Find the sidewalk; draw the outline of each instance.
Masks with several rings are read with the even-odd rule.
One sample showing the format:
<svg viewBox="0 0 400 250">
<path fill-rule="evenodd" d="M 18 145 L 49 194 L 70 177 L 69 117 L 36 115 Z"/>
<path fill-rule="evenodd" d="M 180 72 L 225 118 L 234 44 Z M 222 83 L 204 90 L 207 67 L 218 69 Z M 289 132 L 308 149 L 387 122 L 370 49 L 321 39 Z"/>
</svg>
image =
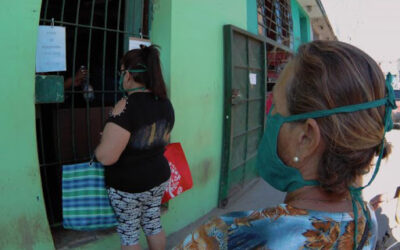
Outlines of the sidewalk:
<svg viewBox="0 0 400 250">
<path fill-rule="evenodd" d="M 388 142 L 392 144 L 392 152 L 387 160 L 383 160 L 378 174 L 372 184 L 363 191 L 364 200 L 368 201 L 378 194 L 386 194 L 388 199 L 376 212 L 378 223 L 378 240 L 390 242 L 383 247 L 381 241 L 377 248 L 378 249 L 386 249 L 390 244 L 399 243 L 390 250 L 400 250 L 400 225 L 396 223 L 395 218 L 396 204 L 398 200 L 393 200 L 397 187 L 400 186 L 400 130 L 396 129 L 389 132 L 386 136 Z M 371 169 L 371 172 L 365 176 L 364 181 L 365 185 L 369 181 L 372 175 L 373 169 Z M 386 233 L 389 231 L 389 227 L 392 232 L 389 238 Z"/>
<path fill-rule="evenodd" d="M 170 249 L 178 244 L 182 240 L 191 232 L 196 228 L 211 218 L 227 213 L 234 211 L 238 211 L 259 209 L 269 207 L 282 203 L 284 198 L 285 193 L 277 191 L 268 184 L 263 180 L 261 178 L 257 178 L 249 184 L 242 190 L 229 200 L 227 207 L 223 209 L 217 208 L 214 209 L 207 214 L 196 221 L 176 232 L 167 236 L 167 245 L 166 249 Z"/>
</svg>

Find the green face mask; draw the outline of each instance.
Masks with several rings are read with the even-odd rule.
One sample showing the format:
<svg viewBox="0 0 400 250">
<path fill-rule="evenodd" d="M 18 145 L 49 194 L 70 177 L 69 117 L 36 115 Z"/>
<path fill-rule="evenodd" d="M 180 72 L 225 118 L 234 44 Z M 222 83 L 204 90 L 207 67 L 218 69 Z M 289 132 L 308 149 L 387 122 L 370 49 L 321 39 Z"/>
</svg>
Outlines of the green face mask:
<svg viewBox="0 0 400 250">
<path fill-rule="evenodd" d="M 125 76 L 126 72 L 135 73 L 140 73 L 145 72 L 148 70 L 146 69 L 134 69 L 130 70 L 125 70 L 121 75 L 119 81 L 119 90 L 125 94 L 130 91 L 132 91 L 142 89 L 147 89 L 143 87 L 130 89 L 124 89 L 123 84 L 123 80 Z"/>
<path fill-rule="evenodd" d="M 350 192 L 353 200 L 353 210 L 355 217 L 355 222 L 357 223 L 358 217 L 358 212 L 356 206 L 356 201 L 360 204 L 369 223 L 370 221 L 367 211 L 362 201 L 361 194 L 362 189 L 370 185 L 378 172 L 383 153 L 383 149 L 385 133 L 391 130 L 393 126 L 391 117 L 392 109 L 396 109 L 394 93 L 391 83 L 388 79 L 386 85 L 387 94 L 386 98 L 370 102 L 340 107 L 328 110 L 322 110 L 301 114 L 289 116 L 285 117 L 279 114 L 272 115 L 270 111 L 267 117 L 266 130 L 259 147 L 258 152 L 257 166 L 260 176 L 273 187 L 284 192 L 291 192 L 305 186 L 317 186 L 320 184 L 315 180 L 304 180 L 300 172 L 295 168 L 285 165 L 278 155 L 277 150 L 278 137 L 280 129 L 285 122 L 293 122 L 303 120 L 310 118 L 319 118 L 341 113 L 347 113 L 374 108 L 385 105 L 385 118 L 384 116 L 385 130 L 382 140 L 380 153 L 373 176 L 366 186 L 362 187 L 349 187 Z M 357 224 L 355 226 L 355 238 L 357 234 Z"/>
</svg>

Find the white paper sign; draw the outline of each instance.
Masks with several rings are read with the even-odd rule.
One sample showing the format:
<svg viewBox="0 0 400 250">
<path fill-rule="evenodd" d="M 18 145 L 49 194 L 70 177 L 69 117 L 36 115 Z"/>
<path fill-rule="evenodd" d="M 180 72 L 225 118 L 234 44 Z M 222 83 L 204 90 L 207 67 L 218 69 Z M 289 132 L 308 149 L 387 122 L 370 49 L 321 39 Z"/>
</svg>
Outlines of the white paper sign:
<svg viewBox="0 0 400 250">
<path fill-rule="evenodd" d="M 65 27 L 53 26 L 39 26 L 38 33 L 37 45 L 36 56 L 36 72 L 45 72 L 66 71 L 66 40 Z"/>
<path fill-rule="evenodd" d="M 257 83 L 257 74 L 253 73 L 250 73 L 249 76 L 250 84 L 252 85 L 256 85 Z"/>
<path fill-rule="evenodd" d="M 151 44 L 152 43 L 148 40 L 132 37 L 130 37 L 129 40 L 129 50 L 135 49 L 139 49 L 141 44 L 142 45 L 150 46 Z"/>
</svg>

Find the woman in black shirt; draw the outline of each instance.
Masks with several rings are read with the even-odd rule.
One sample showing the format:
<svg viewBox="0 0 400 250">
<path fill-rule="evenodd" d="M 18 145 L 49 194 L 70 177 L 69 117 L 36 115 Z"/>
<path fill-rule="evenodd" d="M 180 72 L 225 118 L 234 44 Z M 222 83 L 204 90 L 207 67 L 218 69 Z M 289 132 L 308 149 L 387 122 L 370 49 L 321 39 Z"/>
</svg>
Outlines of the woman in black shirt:
<svg viewBox="0 0 400 250">
<path fill-rule="evenodd" d="M 142 46 L 141 49 L 132 50 L 126 53 L 121 61 L 121 70 L 120 89 L 128 95 L 121 99 L 115 106 L 105 126 L 101 141 L 95 152 L 96 159 L 105 165 L 105 179 L 111 202 L 119 223 L 117 230 L 121 237 L 122 249 L 140 249 L 139 241 L 139 232 L 140 226 L 144 230 L 150 249 L 165 249 L 165 234 L 162 229 L 160 221 L 160 212 L 161 200 L 170 176 L 170 170 L 168 162 L 163 154 L 165 147 L 168 142 L 170 133 L 174 124 L 174 110 L 166 94 L 166 89 L 161 70 L 159 52 L 156 46 Z"/>
</svg>

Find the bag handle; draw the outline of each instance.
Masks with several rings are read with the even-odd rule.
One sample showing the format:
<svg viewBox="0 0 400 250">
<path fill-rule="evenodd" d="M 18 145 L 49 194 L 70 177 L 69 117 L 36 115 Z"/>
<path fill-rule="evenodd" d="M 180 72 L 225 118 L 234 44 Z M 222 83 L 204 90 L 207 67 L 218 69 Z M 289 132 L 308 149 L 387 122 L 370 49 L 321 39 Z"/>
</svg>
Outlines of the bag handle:
<svg viewBox="0 0 400 250">
<path fill-rule="evenodd" d="M 90 159 L 89 163 L 89 167 L 91 167 L 93 163 L 94 162 L 98 162 L 97 158 L 96 157 L 94 152 L 93 155 L 92 153 Z"/>
</svg>

